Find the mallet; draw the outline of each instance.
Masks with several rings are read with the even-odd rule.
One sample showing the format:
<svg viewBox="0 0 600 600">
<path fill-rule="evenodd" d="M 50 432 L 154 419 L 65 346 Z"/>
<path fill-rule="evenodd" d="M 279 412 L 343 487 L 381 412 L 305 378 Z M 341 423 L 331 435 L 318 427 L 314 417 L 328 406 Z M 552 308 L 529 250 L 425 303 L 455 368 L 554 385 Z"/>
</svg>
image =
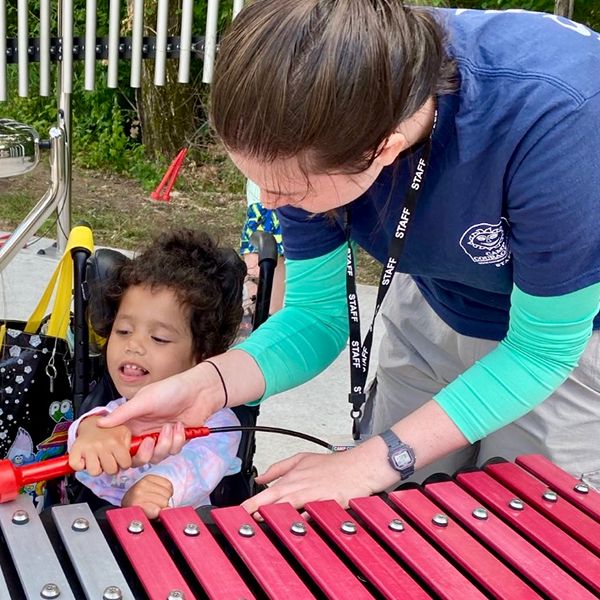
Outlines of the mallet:
<svg viewBox="0 0 600 600">
<path fill-rule="evenodd" d="M 52 459 L 21 466 L 16 466 L 8 459 L 0 460 L 0 503 L 8 502 L 16 498 L 20 489 L 24 486 L 29 484 L 52 479 L 73 473 L 73 471 L 69 465 L 69 455 L 64 455 Z M 185 440 L 209 435 L 212 431 L 207 427 L 190 427 L 185 429 Z M 160 432 L 153 432 L 132 438 L 130 450 L 131 456 L 135 455 L 142 441 L 146 438 L 150 437 L 157 441 Z"/>
</svg>

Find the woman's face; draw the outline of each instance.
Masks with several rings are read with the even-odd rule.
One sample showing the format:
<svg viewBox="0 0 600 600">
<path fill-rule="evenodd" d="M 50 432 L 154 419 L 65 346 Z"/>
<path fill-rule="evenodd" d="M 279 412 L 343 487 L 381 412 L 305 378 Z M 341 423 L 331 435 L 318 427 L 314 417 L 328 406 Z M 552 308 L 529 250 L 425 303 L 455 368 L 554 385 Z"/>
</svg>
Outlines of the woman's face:
<svg viewBox="0 0 600 600">
<path fill-rule="evenodd" d="M 323 213 L 350 203 L 371 187 L 384 166 L 381 162 L 376 160 L 369 168 L 360 173 L 351 175 L 339 173 L 335 174 L 304 174 L 296 158 L 288 159 L 280 159 L 265 163 L 231 151 L 230 157 L 241 172 L 249 179 L 259 186 L 261 203 L 268 209 L 279 208 L 288 205 L 296 206 L 312 213 Z"/>
</svg>

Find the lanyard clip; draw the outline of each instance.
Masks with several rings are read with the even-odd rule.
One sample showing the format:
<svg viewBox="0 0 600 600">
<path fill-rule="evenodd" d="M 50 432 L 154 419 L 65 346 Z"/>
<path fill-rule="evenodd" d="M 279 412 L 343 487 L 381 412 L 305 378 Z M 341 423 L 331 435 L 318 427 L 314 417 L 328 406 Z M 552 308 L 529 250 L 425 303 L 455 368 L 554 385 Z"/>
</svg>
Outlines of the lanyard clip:
<svg viewBox="0 0 600 600">
<path fill-rule="evenodd" d="M 360 439 L 360 424 L 363 414 L 362 408 L 366 400 L 366 394 L 362 392 L 359 393 L 353 392 L 348 395 L 349 402 L 353 405 L 350 414 L 353 421 L 352 426 L 352 435 L 354 440 Z"/>
</svg>

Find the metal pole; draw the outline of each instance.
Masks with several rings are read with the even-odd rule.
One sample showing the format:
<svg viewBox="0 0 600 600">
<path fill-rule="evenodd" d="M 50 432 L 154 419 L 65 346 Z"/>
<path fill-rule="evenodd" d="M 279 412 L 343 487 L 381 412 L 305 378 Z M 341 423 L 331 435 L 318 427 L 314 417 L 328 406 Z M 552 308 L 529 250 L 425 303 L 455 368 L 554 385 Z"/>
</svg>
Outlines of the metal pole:
<svg viewBox="0 0 600 600">
<path fill-rule="evenodd" d="M 233 5 L 233 18 L 235 18 L 242 9 L 244 5 L 244 0 L 234 0 Z"/>
<path fill-rule="evenodd" d="M 92 92 L 95 88 L 96 52 L 96 36 L 97 16 L 96 18 L 97 5 L 96 0 L 86 0 L 86 14 L 85 37 L 84 80 L 84 89 Z"/>
<path fill-rule="evenodd" d="M 110 0 L 109 17 L 108 62 L 107 87 L 114 88 L 118 88 L 118 68 L 119 52 L 120 30 L 120 0 Z"/>
<path fill-rule="evenodd" d="M 573 17 L 574 7 L 574 0 L 555 0 L 555 5 L 554 14 L 566 17 L 570 19 Z"/>
<path fill-rule="evenodd" d="M 58 127 L 54 127 L 50 130 L 51 152 L 50 158 L 51 176 L 51 186 L 26 217 L 17 227 L 5 243 L 0 249 L 0 272 L 23 247 L 31 237 L 43 224 L 56 208 L 58 197 L 63 194 L 63 188 L 65 180 L 64 168 L 65 162 L 65 144 L 64 131 Z"/>
<path fill-rule="evenodd" d="M 141 88 L 141 83 L 142 62 L 143 40 L 144 16 L 144 0 L 134 0 L 133 9 L 132 35 L 131 60 L 130 85 L 133 88 Z"/>
<path fill-rule="evenodd" d="M 51 69 L 50 54 L 50 0 L 40 0 L 40 30 L 39 67 L 40 73 L 39 92 L 41 96 L 50 96 L 51 87 L 50 78 Z"/>
<path fill-rule="evenodd" d="M 155 69 L 154 78 L 154 84 L 157 86 L 164 86 L 166 79 L 166 59 L 167 43 L 168 27 L 169 5 L 169 0 L 158 0 L 156 31 Z"/>
<path fill-rule="evenodd" d="M 6 42 L 6 20 L 7 16 L 6 5 L 6 0 L 0 0 L 0 102 L 3 102 L 7 100 L 7 71 Z"/>
<path fill-rule="evenodd" d="M 28 51 L 28 0 L 18 0 L 17 8 L 18 22 L 17 61 L 18 59 L 18 95 L 24 97 L 28 97 L 28 66 L 29 62 Z"/>
<path fill-rule="evenodd" d="M 193 8 L 193 0 L 183 0 L 181 17 L 180 40 L 180 53 L 178 73 L 178 83 L 189 83 L 190 75 L 191 42 L 192 34 Z"/>
<path fill-rule="evenodd" d="M 218 19 L 219 0 L 208 0 L 205 39 L 204 59 L 203 68 L 203 73 L 202 82 L 209 83 L 212 81 L 216 51 Z"/>
</svg>

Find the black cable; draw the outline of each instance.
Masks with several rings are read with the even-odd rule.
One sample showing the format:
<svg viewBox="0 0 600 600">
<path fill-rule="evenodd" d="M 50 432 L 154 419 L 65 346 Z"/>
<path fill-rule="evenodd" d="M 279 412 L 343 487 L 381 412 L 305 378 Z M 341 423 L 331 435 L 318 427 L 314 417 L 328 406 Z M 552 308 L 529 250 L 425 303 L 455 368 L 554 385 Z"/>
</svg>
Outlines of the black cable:
<svg viewBox="0 0 600 600">
<path fill-rule="evenodd" d="M 300 438 L 311 442 L 321 446 L 333 452 L 338 452 L 346 450 L 351 446 L 343 446 L 330 444 L 327 442 L 318 438 L 304 433 L 282 428 L 266 426 L 226 426 L 224 427 L 218 427 L 210 428 L 210 433 L 241 431 L 255 431 L 281 434 Z"/>
</svg>

